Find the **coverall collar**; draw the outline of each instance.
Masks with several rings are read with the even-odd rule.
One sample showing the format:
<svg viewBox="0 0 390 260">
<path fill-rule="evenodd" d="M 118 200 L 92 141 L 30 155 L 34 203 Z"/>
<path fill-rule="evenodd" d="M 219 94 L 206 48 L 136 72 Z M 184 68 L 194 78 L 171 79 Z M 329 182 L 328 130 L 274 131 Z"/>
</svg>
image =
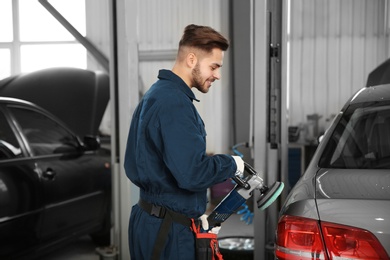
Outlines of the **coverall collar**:
<svg viewBox="0 0 390 260">
<path fill-rule="evenodd" d="M 184 92 L 192 101 L 194 100 L 198 102 L 200 101 L 195 96 L 195 95 L 189 86 L 178 76 L 171 71 L 170 70 L 162 69 L 159 72 L 158 78 L 160 79 L 164 79 L 172 81 L 178 84 L 180 90 Z"/>
</svg>

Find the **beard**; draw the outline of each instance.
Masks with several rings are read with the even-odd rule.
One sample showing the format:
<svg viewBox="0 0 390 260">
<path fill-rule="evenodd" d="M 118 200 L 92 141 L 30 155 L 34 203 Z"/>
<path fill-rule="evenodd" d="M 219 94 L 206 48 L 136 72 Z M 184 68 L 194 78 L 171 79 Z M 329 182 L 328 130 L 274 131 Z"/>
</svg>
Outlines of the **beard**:
<svg viewBox="0 0 390 260">
<path fill-rule="evenodd" d="M 194 68 L 192 72 L 192 86 L 190 87 L 194 87 L 197 89 L 201 92 L 203 93 L 207 93 L 209 89 L 210 88 L 205 87 L 204 85 L 205 81 L 203 80 L 201 76 L 199 63 L 197 63 Z"/>
</svg>

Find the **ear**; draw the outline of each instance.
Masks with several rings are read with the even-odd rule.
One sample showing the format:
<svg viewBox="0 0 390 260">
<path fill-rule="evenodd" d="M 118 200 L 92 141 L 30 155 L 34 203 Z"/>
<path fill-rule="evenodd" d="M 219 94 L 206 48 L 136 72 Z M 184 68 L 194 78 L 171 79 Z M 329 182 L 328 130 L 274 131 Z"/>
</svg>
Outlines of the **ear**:
<svg viewBox="0 0 390 260">
<path fill-rule="evenodd" d="M 197 58 L 195 54 L 196 53 L 191 52 L 187 54 L 186 61 L 187 66 L 191 68 L 194 68 L 197 63 Z"/>
</svg>

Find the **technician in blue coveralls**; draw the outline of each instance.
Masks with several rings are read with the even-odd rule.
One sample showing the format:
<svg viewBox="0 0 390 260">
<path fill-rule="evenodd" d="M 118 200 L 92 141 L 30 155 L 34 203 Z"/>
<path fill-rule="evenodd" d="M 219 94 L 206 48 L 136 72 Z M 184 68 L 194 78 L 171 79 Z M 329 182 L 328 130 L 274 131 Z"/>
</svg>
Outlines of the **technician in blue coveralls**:
<svg viewBox="0 0 390 260">
<path fill-rule="evenodd" d="M 195 244 L 194 235 L 190 229 L 188 222 L 189 218 L 198 218 L 205 213 L 207 202 L 207 189 L 212 186 L 234 176 L 239 169 L 242 173 L 245 165 L 240 157 L 223 154 L 210 156 L 206 154 L 206 133 L 203 122 L 193 103 L 194 100 L 199 102 L 190 88 L 195 88 L 203 93 L 207 93 L 213 82 L 220 79 L 224 53 L 228 49 L 229 43 L 221 34 L 208 26 L 187 25 L 180 41 L 176 61 L 172 70 L 160 70 L 157 82 L 151 86 L 138 105 L 133 115 L 129 133 L 124 165 L 127 175 L 132 182 L 140 188 L 140 202 L 132 207 L 129 225 L 129 247 L 132 260 L 143 259 L 195 259 Z"/>
</svg>

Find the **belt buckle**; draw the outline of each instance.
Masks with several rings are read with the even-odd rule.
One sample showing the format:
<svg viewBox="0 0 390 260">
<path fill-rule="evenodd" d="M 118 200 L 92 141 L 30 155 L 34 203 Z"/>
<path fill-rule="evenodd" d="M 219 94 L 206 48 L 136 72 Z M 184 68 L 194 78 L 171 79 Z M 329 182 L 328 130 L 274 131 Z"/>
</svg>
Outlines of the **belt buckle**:
<svg viewBox="0 0 390 260">
<path fill-rule="evenodd" d="M 159 218 L 163 218 L 165 216 L 165 212 L 166 212 L 165 208 L 160 206 L 157 206 L 153 204 L 152 207 L 151 212 L 150 214 Z"/>
</svg>

